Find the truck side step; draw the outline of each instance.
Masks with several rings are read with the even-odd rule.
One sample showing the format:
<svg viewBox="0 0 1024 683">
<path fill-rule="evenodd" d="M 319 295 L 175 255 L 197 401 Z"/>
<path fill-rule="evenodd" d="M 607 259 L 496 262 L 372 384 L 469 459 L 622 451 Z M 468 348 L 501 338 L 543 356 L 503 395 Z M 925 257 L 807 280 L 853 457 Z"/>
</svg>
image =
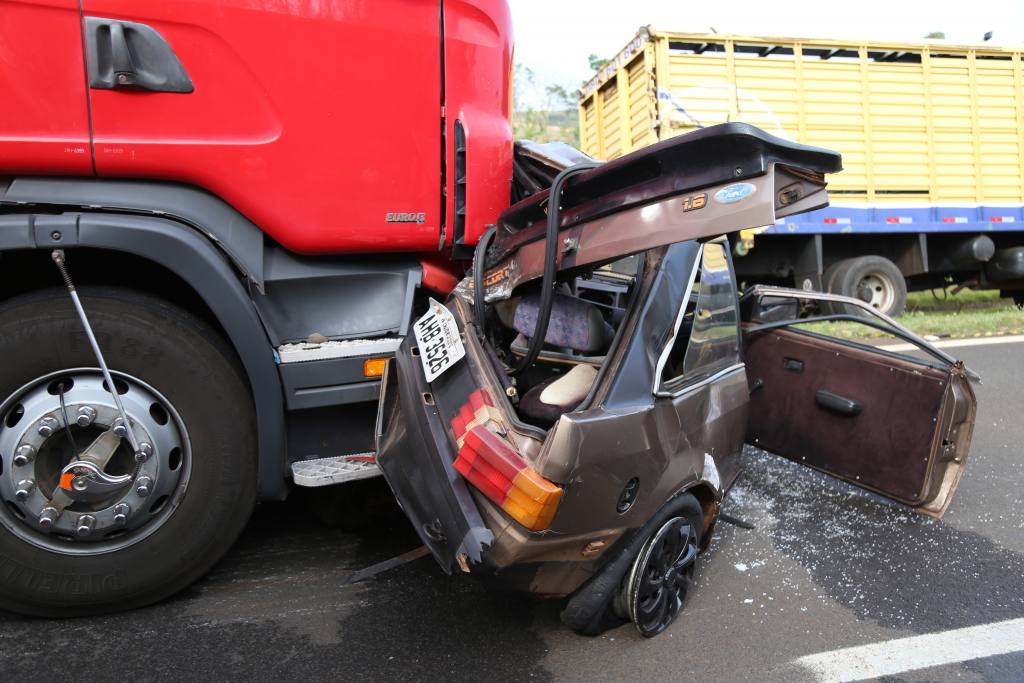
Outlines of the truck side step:
<svg viewBox="0 0 1024 683">
<path fill-rule="evenodd" d="M 291 464 L 293 481 L 297 485 L 307 487 L 318 487 L 342 483 L 379 476 L 381 472 L 376 463 L 375 452 L 363 453 L 299 461 Z"/>
<path fill-rule="evenodd" d="M 283 364 L 369 355 L 392 355 L 404 339 L 391 337 L 386 338 L 334 341 L 327 341 L 316 343 L 297 343 L 285 344 L 277 348 L 278 359 Z"/>
</svg>

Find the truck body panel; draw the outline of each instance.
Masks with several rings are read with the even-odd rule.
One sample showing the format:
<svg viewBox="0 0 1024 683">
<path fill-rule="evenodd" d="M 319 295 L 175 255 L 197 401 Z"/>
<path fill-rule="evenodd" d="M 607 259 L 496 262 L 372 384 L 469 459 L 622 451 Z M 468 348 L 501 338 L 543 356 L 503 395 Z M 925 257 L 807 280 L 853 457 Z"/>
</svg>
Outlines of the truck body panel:
<svg viewBox="0 0 1024 683">
<path fill-rule="evenodd" d="M 146 23 L 169 43 L 195 85 L 192 93 L 165 93 L 126 89 L 90 89 L 96 169 L 99 176 L 170 179 L 200 186 L 222 197 L 284 246 L 303 253 L 358 251 L 406 251 L 436 249 L 440 227 L 440 74 L 439 6 L 435 0 L 374 3 L 372 9 L 359 3 L 288 5 L 272 12 L 252 0 L 148 2 L 89 0 L 83 4 L 84 15 Z M 413 215 L 398 222 L 386 218 L 397 213 Z M 407 65 L 416 64 L 416 78 L 410 78 Z"/>
<path fill-rule="evenodd" d="M 890 205 L 1018 205 L 1024 202 L 1024 85 L 1021 80 L 1021 49 L 989 46 L 957 46 L 937 42 L 913 44 L 674 33 L 651 30 L 641 34 L 581 90 L 582 150 L 599 158 L 612 159 L 648 143 L 725 121 L 743 120 L 781 137 L 841 151 L 845 170 L 831 181 L 834 201 Z M 627 78 L 629 101 L 620 100 L 620 73 Z M 628 117 L 629 129 L 619 124 Z"/>
<path fill-rule="evenodd" d="M 444 81 L 446 158 L 444 183 L 445 211 L 444 246 L 454 246 L 457 256 L 467 256 L 485 230 L 510 203 L 509 186 L 512 176 L 511 80 L 512 68 L 512 46 L 511 17 L 505 0 L 445 0 L 444 5 Z"/>
<path fill-rule="evenodd" d="M 845 170 L 829 181 L 833 202 L 828 208 L 799 215 L 745 234 L 736 249 L 737 256 L 760 255 L 737 260 L 737 273 L 751 281 L 776 282 L 828 290 L 830 266 L 862 256 L 879 256 L 892 261 L 912 289 L 934 287 L 952 281 L 1018 292 L 1024 288 L 1024 269 L 989 267 L 992 258 L 1015 264 L 1024 239 L 1021 230 L 1024 202 L 1024 75 L 1021 49 L 981 45 L 953 45 L 942 42 L 902 43 L 676 33 L 645 28 L 581 89 L 580 126 L 583 151 L 609 160 L 648 144 L 723 121 L 744 121 L 786 138 L 841 151 Z M 946 252 L 978 239 L 997 250 L 977 249 L 978 259 L 964 259 Z M 894 310 L 902 310 L 901 295 L 893 290 Z"/>
<path fill-rule="evenodd" d="M 506 3 L 428 0 L 298 5 L 271 10 L 252 0 L 178 0 L 168 3 L 87 0 L 80 11 L 76 2 L 3 3 L 5 43 L 23 68 L 6 69 L 2 79 L 14 103 L 3 111 L 0 173 L 107 177 L 174 181 L 201 187 L 224 200 L 284 247 L 297 253 L 434 252 L 458 244 L 470 246 L 508 203 L 512 151 L 510 120 L 511 30 Z M 92 62 L 107 57 L 95 26 L 147 26 L 180 63 L 192 85 L 188 91 L 160 92 L 138 87 L 90 87 L 83 53 Z M 60 45 L 43 64 L 34 57 L 35 45 Z"/>
<path fill-rule="evenodd" d="M 91 175 L 93 171 L 91 154 L 78 3 L 74 0 L 31 0 L 27 2 L 0 2 L 0 43 L 3 47 L 4 68 L 0 70 L 0 89 L 4 94 L 4 105 L 0 110 L 0 164 L 5 172 L 46 174 Z M 46 59 L 40 59 L 39 49 L 46 45 Z"/>
</svg>

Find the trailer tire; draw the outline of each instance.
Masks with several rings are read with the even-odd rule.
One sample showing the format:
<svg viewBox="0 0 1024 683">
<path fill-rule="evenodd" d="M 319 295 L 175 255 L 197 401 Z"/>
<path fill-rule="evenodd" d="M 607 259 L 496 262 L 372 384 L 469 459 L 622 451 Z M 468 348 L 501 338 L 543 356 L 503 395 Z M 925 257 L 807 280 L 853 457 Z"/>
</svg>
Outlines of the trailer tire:
<svg viewBox="0 0 1024 683">
<path fill-rule="evenodd" d="M 899 316 L 905 309 L 907 293 L 906 281 L 897 266 L 890 260 L 880 256 L 871 255 L 841 260 L 829 267 L 826 271 L 824 281 L 826 292 L 862 299 L 881 312 L 890 316 Z M 857 314 L 857 309 L 841 304 L 829 304 L 830 312 Z"/>
<path fill-rule="evenodd" d="M 0 373 L 0 491 L 0 607 L 32 616 L 63 617 L 107 613 L 147 605 L 173 594 L 202 576 L 224 555 L 245 526 L 255 502 L 257 461 L 254 411 L 248 385 L 230 347 L 208 323 L 163 300 L 131 290 L 112 288 L 81 288 L 80 297 L 137 435 L 152 441 L 149 457 L 138 467 L 124 437 L 105 467 L 108 474 L 136 472 L 135 481 L 94 502 L 76 500 L 63 509 L 47 531 L 38 521 L 36 507 L 50 505 L 59 493 L 52 477 L 71 456 L 69 441 L 76 440 L 79 453 L 97 434 L 116 429 L 116 411 L 65 289 L 38 290 L 0 303 L 0 345 L 5 357 Z M 69 437 L 59 415 L 78 415 L 85 404 L 99 413 L 86 427 L 70 424 L 70 440 L 55 443 L 31 422 L 35 415 L 57 416 L 55 437 Z M 32 461 L 15 462 L 10 445 L 42 438 Z M 28 496 L 10 495 L 10 481 L 32 476 L 36 481 Z M 67 405 L 64 410 L 49 403 L 56 380 Z M 151 490 L 141 494 L 138 483 L 143 472 L 151 472 Z M 125 519 L 115 518 L 114 502 L 124 504 Z M 81 531 L 83 516 L 92 517 L 89 531 Z M 58 530 L 70 523 L 72 532 Z"/>
</svg>

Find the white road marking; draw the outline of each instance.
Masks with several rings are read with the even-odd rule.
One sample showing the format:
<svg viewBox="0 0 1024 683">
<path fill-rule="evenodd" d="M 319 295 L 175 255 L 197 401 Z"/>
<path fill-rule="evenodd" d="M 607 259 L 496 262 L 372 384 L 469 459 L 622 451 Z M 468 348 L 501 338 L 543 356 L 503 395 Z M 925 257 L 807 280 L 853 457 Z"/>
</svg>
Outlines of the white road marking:
<svg viewBox="0 0 1024 683">
<path fill-rule="evenodd" d="M 822 682 L 842 683 L 893 675 L 910 671 L 1016 652 L 1024 651 L 1024 618 L 899 639 L 805 656 L 796 660 L 796 664 L 810 671 Z"/>
<path fill-rule="evenodd" d="M 1013 336 L 987 337 L 981 337 L 960 339 L 932 342 L 932 345 L 938 348 L 949 348 L 1014 343 L 1024 342 L 1024 335 L 1015 335 Z M 918 350 L 916 345 L 908 343 L 885 345 L 876 348 L 889 351 L 898 352 Z"/>
</svg>

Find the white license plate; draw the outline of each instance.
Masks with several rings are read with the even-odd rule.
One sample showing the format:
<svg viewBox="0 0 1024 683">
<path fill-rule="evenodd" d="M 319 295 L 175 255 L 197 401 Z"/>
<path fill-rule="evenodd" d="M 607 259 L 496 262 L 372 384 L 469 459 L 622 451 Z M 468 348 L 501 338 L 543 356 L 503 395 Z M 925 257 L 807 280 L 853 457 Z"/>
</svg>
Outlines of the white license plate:
<svg viewBox="0 0 1024 683">
<path fill-rule="evenodd" d="M 414 324 L 413 329 L 427 382 L 431 382 L 465 356 L 465 349 L 454 317 L 448 309 L 437 301 L 430 299 L 428 312 Z"/>
</svg>

